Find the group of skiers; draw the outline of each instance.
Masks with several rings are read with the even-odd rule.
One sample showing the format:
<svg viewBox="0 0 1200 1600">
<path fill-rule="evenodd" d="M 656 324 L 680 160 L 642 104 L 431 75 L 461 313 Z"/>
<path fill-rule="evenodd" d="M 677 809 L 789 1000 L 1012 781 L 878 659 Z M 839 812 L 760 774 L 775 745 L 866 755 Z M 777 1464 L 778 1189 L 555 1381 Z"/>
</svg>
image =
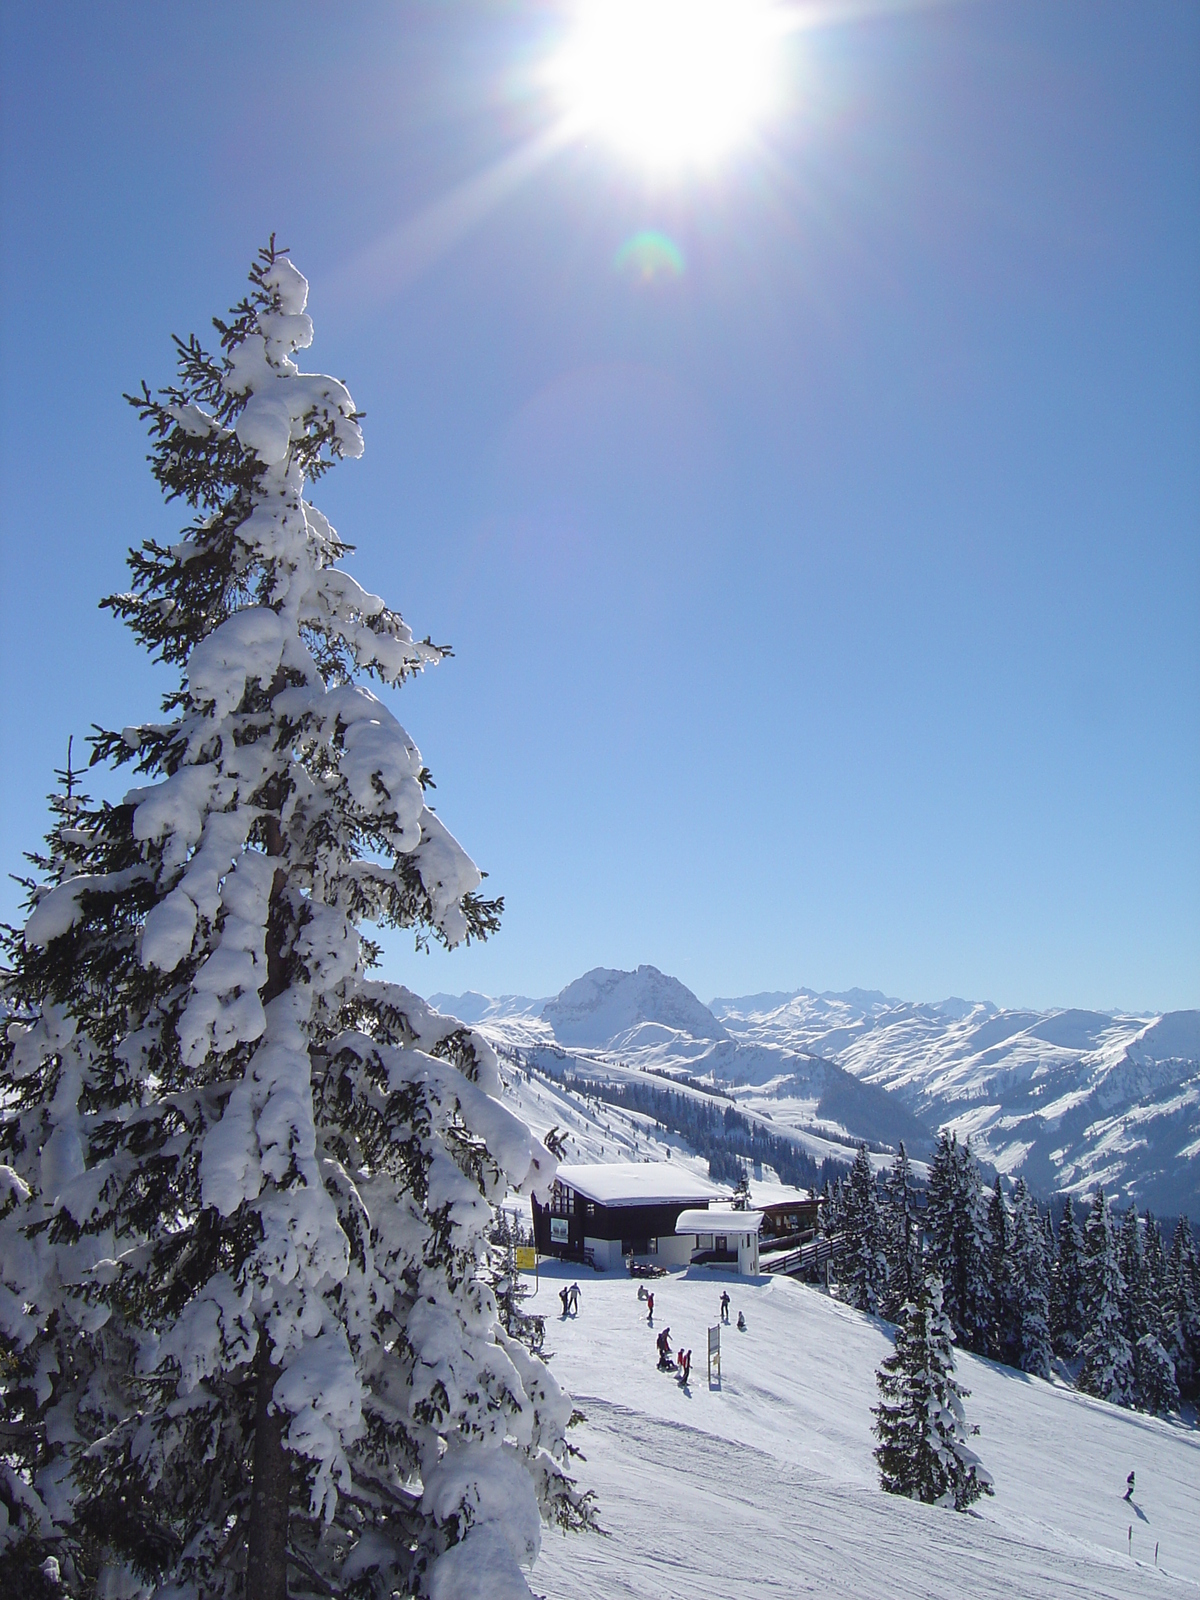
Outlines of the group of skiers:
<svg viewBox="0 0 1200 1600">
<path fill-rule="evenodd" d="M 681 1384 L 686 1387 L 690 1379 L 691 1360 L 692 1354 L 691 1350 L 678 1349 L 673 1360 L 670 1345 L 670 1329 L 668 1325 L 659 1333 L 656 1340 L 656 1345 L 658 1352 L 658 1367 L 660 1371 L 675 1372 Z"/>
<path fill-rule="evenodd" d="M 562 1314 L 564 1318 L 577 1314 L 580 1296 L 580 1291 L 578 1283 L 572 1283 L 569 1287 L 565 1287 L 559 1291 L 559 1297 L 563 1307 Z"/>
<path fill-rule="evenodd" d="M 670 1327 L 666 1326 L 657 1334 L 656 1343 L 659 1370 L 675 1372 L 684 1387 L 690 1381 L 692 1350 L 679 1348 L 672 1359 L 670 1340 Z M 639 1284 L 638 1299 L 647 1303 L 647 1322 L 652 1325 L 654 1312 L 654 1294 Z M 727 1326 L 730 1320 L 730 1297 L 727 1291 L 723 1291 L 720 1300 L 720 1319 Z M 743 1311 L 739 1311 L 737 1317 L 737 1328 L 743 1332 L 748 1331 Z"/>
</svg>

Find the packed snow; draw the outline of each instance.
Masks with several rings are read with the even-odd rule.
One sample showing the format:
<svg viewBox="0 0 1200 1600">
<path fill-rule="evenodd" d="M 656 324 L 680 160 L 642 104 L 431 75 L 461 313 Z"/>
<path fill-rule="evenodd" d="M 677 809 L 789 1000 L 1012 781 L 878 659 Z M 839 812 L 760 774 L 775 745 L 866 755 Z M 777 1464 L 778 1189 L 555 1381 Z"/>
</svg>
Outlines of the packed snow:
<svg viewBox="0 0 1200 1600">
<path fill-rule="evenodd" d="M 555 1288 L 578 1277 L 582 1293 L 577 1317 L 554 1317 L 546 1331 L 553 1369 L 588 1417 L 574 1437 L 587 1459 L 576 1467 L 581 1485 L 597 1490 L 601 1523 L 611 1536 L 547 1537 L 532 1582 L 550 1600 L 608 1600 L 612 1597 L 697 1600 L 735 1594 L 742 1600 L 833 1593 L 887 1600 L 1008 1600 L 1125 1599 L 1194 1594 L 1200 1583 L 1200 1436 L 1193 1427 L 1131 1413 L 969 1355 L 956 1356 L 969 1421 L 981 1429 L 974 1445 L 995 1482 L 995 1495 L 966 1515 L 898 1499 L 879 1490 L 871 1429 L 876 1369 L 891 1349 L 888 1325 L 844 1306 L 817 1289 L 783 1278 L 742 1279 L 694 1268 L 656 1282 L 653 1327 L 629 1278 L 542 1262 L 540 1289 L 526 1307 L 556 1311 Z M 707 1329 L 718 1322 L 721 1287 L 732 1294 L 732 1321 L 743 1310 L 748 1328 L 721 1328 L 721 1385 L 707 1383 Z M 655 1333 L 668 1325 L 673 1346 L 694 1351 L 690 1386 L 655 1370 Z M 1123 1499 L 1128 1471 L 1137 1471 L 1133 1500 Z"/>
</svg>

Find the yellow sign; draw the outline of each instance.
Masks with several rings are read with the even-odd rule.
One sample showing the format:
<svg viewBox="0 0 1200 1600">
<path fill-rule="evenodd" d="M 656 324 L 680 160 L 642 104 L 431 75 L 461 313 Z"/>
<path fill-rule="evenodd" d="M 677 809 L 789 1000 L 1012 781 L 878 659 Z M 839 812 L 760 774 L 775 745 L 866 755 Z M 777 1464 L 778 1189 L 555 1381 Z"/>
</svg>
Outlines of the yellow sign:
<svg viewBox="0 0 1200 1600">
<path fill-rule="evenodd" d="M 515 1250 L 516 1265 L 518 1270 L 535 1271 L 537 1267 L 537 1252 L 534 1247 L 526 1246 L 517 1246 Z"/>
</svg>

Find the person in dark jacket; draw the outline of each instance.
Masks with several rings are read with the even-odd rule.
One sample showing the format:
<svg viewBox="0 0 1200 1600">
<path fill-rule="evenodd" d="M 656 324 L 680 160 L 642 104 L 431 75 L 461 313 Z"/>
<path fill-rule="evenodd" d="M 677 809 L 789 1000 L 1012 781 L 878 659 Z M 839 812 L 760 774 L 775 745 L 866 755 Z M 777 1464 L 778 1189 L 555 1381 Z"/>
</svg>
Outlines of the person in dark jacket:
<svg viewBox="0 0 1200 1600">
<path fill-rule="evenodd" d="M 562 1304 L 562 1314 L 565 1319 L 569 1314 L 569 1292 L 568 1288 L 564 1286 L 559 1292 L 559 1297 Z"/>
<path fill-rule="evenodd" d="M 720 1299 L 721 1320 L 727 1324 L 729 1320 L 730 1297 L 727 1291 L 723 1291 Z"/>
</svg>

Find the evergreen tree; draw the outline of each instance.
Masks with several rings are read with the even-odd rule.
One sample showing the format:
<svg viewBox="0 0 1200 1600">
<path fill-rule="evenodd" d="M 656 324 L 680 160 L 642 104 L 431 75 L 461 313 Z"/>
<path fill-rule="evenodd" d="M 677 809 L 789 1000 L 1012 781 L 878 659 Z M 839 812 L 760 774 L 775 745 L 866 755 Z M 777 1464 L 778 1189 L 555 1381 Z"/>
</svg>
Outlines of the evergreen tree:
<svg viewBox="0 0 1200 1600">
<path fill-rule="evenodd" d="M 1132 1352 L 1125 1332 L 1124 1287 L 1110 1213 L 1102 1188 L 1094 1198 L 1084 1234 L 1083 1284 L 1085 1332 L 1079 1349 L 1082 1360 L 1078 1383 L 1082 1390 L 1119 1405 L 1132 1406 L 1135 1400 L 1135 1381 Z"/>
<path fill-rule="evenodd" d="M 910 1165 L 902 1140 L 884 1187 L 883 1234 L 886 1263 L 886 1285 L 882 1305 L 883 1316 L 896 1321 L 905 1306 L 914 1299 L 921 1279 L 920 1232 Z"/>
<path fill-rule="evenodd" d="M 1151 1323 L 1160 1334 L 1163 1330 L 1167 1291 L 1167 1259 L 1160 1225 L 1148 1209 L 1144 1216 L 1142 1242 L 1143 1256 L 1144 1292 L 1147 1299 Z"/>
<path fill-rule="evenodd" d="M 1149 1330 L 1150 1320 L 1141 1225 L 1135 1206 L 1130 1205 L 1125 1213 L 1121 1223 L 1118 1239 L 1118 1257 L 1123 1283 L 1122 1308 L 1126 1336 L 1132 1348 L 1143 1334 Z"/>
<path fill-rule="evenodd" d="M 978 1353 L 986 1353 L 992 1314 L 991 1296 L 988 1278 L 988 1235 L 981 1174 L 968 1145 L 959 1146 L 955 1135 L 942 1132 L 930 1170 L 925 1213 L 925 1231 L 929 1255 L 943 1279 L 945 1308 L 960 1344 Z"/>
<path fill-rule="evenodd" d="M 964 1511 L 983 1494 L 993 1494 L 992 1480 L 969 1445 L 963 1403 L 969 1394 L 955 1379 L 952 1329 L 943 1308 L 941 1278 L 930 1272 L 897 1327 L 895 1350 L 876 1373 L 881 1401 L 873 1410 L 879 1443 L 874 1452 L 880 1471 L 882 1487 L 888 1492 Z"/>
<path fill-rule="evenodd" d="M 1054 1352 L 1067 1360 L 1073 1360 L 1077 1353 L 1084 1327 L 1083 1294 L 1083 1237 L 1076 1217 L 1072 1198 L 1067 1196 L 1058 1236 L 1058 1250 L 1053 1272 L 1051 1291 L 1051 1328 Z"/>
<path fill-rule="evenodd" d="M 839 1295 L 857 1309 L 876 1313 L 886 1285 L 887 1266 L 883 1245 L 881 1218 L 876 1183 L 865 1144 L 860 1144 L 847 1182 L 843 1191 L 841 1219 L 845 1245 L 838 1259 Z"/>
<path fill-rule="evenodd" d="M 1119 1255 L 1124 1287 L 1123 1305 L 1125 1333 L 1133 1355 L 1134 1381 L 1133 1403 L 1141 1409 L 1164 1414 L 1178 1408 L 1179 1398 L 1174 1361 L 1166 1345 L 1168 1323 L 1163 1302 L 1165 1271 L 1161 1235 L 1149 1212 L 1143 1223 L 1139 1222 L 1135 1207 L 1130 1206 L 1121 1225 Z"/>
<path fill-rule="evenodd" d="M 1020 1321 L 1019 1288 L 1015 1272 L 1013 1219 L 998 1177 L 987 1210 L 987 1247 L 988 1281 L 991 1303 L 988 1324 L 988 1352 L 992 1358 L 1010 1366 L 1019 1366 L 1020 1344 Z"/>
<path fill-rule="evenodd" d="M 1049 1379 L 1051 1350 L 1050 1327 L 1050 1281 L 1045 1241 L 1046 1235 L 1036 1204 L 1023 1179 L 1017 1179 L 1012 1198 L 1013 1228 L 1012 1255 L 1012 1276 L 1015 1292 L 1015 1364 L 1027 1373 Z"/>
<path fill-rule="evenodd" d="M 482 1038 L 369 973 L 376 953 L 360 924 L 384 923 L 451 946 L 492 932 L 502 907 L 480 896 L 481 874 L 424 800 L 431 779 L 412 740 L 359 674 L 391 687 L 446 657 L 339 565 L 350 551 L 304 492 L 337 459 L 362 453 L 358 412 L 341 382 L 301 372 L 292 357 L 312 341 L 305 280 L 273 243 L 251 270 L 251 291 L 218 328 L 220 354 L 180 340 L 177 384 L 132 398 L 151 435 L 151 468 L 167 498 L 192 510 L 180 539 L 131 552 L 132 589 L 105 602 L 160 661 L 182 673 L 160 721 L 97 736 L 92 760 L 134 763 L 143 780 L 117 805 L 91 805 L 73 794 L 31 888 L 24 930 L 9 930 L 3 1000 L 9 1023 L 0 1052 L 0 1153 L 9 1164 L 0 1205 L 0 1332 L 15 1375 L 22 1442 L 6 1478 L 19 1539 L 53 1540 L 73 1583 L 132 1593 L 133 1577 L 183 1595 L 285 1600 L 291 1571 L 303 1593 L 451 1595 L 472 1579 L 526 1593 L 520 1570 L 537 1556 L 541 1513 L 570 1526 L 591 1514 L 565 1473 L 570 1403 L 541 1364 L 500 1326 L 486 1274 L 490 1209 L 509 1186 L 544 1189 L 555 1162 L 501 1102 L 496 1058 Z"/>
<path fill-rule="evenodd" d="M 1200 1262 L 1189 1222 L 1185 1217 L 1180 1219 L 1174 1232 L 1165 1273 L 1164 1303 L 1166 1344 L 1172 1358 L 1181 1397 L 1186 1400 L 1200 1399 Z"/>
</svg>

